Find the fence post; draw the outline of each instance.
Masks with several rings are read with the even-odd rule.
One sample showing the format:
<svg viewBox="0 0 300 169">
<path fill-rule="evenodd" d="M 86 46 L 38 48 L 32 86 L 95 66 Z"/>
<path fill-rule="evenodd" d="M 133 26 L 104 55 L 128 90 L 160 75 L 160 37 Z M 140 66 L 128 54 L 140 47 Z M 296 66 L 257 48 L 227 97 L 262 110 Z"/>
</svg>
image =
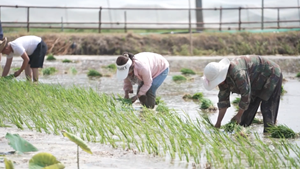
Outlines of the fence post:
<svg viewBox="0 0 300 169">
<path fill-rule="evenodd" d="M 101 33 L 101 15 L 102 7 L 100 5 L 99 14 L 99 19 L 98 17 L 99 21 L 97 22 L 99 22 L 98 29 L 98 33 Z"/>
<path fill-rule="evenodd" d="M 31 8 L 27 7 L 27 32 L 31 31 L 29 29 L 29 9 Z"/>
<path fill-rule="evenodd" d="M 243 8 L 239 7 L 239 32 L 241 29 L 241 9 Z"/>
<path fill-rule="evenodd" d="M 124 12 L 124 25 L 125 33 L 127 33 L 127 15 L 125 10 Z"/>
<path fill-rule="evenodd" d="M 61 17 L 61 32 L 65 31 L 64 30 L 63 21 L 63 17 Z"/>
<path fill-rule="evenodd" d="M 280 29 L 280 8 L 278 8 L 277 11 L 277 29 Z"/>
<path fill-rule="evenodd" d="M 262 0 L 262 11 L 261 11 L 262 13 L 261 16 L 262 14 L 261 19 L 261 28 L 263 31 L 264 27 L 264 0 Z"/>
<path fill-rule="evenodd" d="M 220 6 L 220 20 L 219 27 L 219 31 L 222 31 L 222 6 Z"/>
</svg>

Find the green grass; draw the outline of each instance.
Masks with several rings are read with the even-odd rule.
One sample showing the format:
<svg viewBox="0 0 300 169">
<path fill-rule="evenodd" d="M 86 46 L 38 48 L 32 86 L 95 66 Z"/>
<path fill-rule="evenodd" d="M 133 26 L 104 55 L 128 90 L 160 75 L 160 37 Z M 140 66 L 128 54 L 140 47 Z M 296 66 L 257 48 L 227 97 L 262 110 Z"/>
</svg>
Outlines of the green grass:
<svg viewBox="0 0 300 169">
<path fill-rule="evenodd" d="M 113 70 L 117 70 L 117 68 L 116 64 L 108 64 L 110 65 L 106 66 L 106 68 Z"/>
<path fill-rule="evenodd" d="M 176 75 L 172 77 L 173 81 L 178 82 L 183 82 L 187 80 L 184 76 L 180 75 Z"/>
<path fill-rule="evenodd" d="M 295 138 L 296 134 L 294 131 L 285 125 L 279 125 L 277 126 L 272 126 L 267 129 L 267 130 L 271 135 L 271 137 L 276 138 Z"/>
<path fill-rule="evenodd" d="M 0 97 L 0 126 L 10 125 L 18 127 L 20 130 L 27 129 L 44 133 L 60 135 L 62 130 L 78 135 L 85 141 L 94 142 L 100 145 L 108 145 L 114 148 L 129 149 L 135 149 L 140 152 L 144 152 L 162 159 L 166 156 L 171 159 L 176 159 L 205 166 L 210 166 L 210 168 L 300 168 L 300 161 L 298 157 L 300 153 L 300 147 L 294 142 L 288 142 L 287 140 L 262 137 L 255 132 L 246 138 L 239 134 L 234 135 L 215 128 L 206 124 L 201 117 L 196 114 L 191 118 L 188 113 L 172 111 L 160 113 L 156 113 L 152 111 L 141 112 L 134 110 L 131 105 L 124 104 L 118 100 L 112 95 L 101 93 L 90 88 L 73 86 L 65 87 L 60 85 L 42 84 L 43 83 L 35 84 L 23 81 L 0 79 L 0 93 L 2 93 L 2 97 Z"/>
<path fill-rule="evenodd" d="M 66 59 L 62 60 L 63 63 L 72 63 L 72 60 Z"/>
<path fill-rule="evenodd" d="M 96 70 L 93 69 L 89 70 L 88 74 L 87 75 L 87 76 L 92 77 L 102 77 L 102 74 Z"/>
<path fill-rule="evenodd" d="M 55 73 L 57 71 L 55 67 L 50 67 L 42 69 L 43 76 L 44 75 L 51 75 Z"/>
<path fill-rule="evenodd" d="M 196 73 L 192 70 L 187 68 L 183 68 L 179 71 L 184 75 L 195 75 Z"/>
<path fill-rule="evenodd" d="M 57 60 L 56 59 L 53 54 L 48 54 L 46 60 L 51 61 Z"/>
</svg>

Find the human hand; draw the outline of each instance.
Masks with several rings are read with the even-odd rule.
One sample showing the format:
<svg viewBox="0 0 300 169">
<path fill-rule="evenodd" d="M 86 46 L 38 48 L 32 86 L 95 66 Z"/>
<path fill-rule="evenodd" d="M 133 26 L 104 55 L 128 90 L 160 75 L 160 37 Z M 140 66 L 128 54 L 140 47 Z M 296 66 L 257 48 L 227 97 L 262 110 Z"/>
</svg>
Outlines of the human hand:
<svg viewBox="0 0 300 169">
<path fill-rule="evenodd" d="M 129 94 L 125 94 L 124 98 L 127 99 L 129 99 Z"/>
<path fill-rule="evenodd" d="M 21 71 L 19 70 L 14 73 L 14 77 L 18 77 L 21 73 Z"/>
<path fill-rule="evenodd" d="M 138 95 L 133 96 L 131 99 L 133 104 L 138 98 Z"/>
<path fill-rule="evenodd" d="M 241 121 L 241 116 L 239 116 L 238 114 L 234 116 L 231 120 L 231 121 L 235 121 L 238 125 Z"/>
<path fill-rule="evenodd" d="M 220 128 L 221 126 L 221 124 L 220 123 L 216 123 L 215 126 L 216 128 Z"/>
</svg>

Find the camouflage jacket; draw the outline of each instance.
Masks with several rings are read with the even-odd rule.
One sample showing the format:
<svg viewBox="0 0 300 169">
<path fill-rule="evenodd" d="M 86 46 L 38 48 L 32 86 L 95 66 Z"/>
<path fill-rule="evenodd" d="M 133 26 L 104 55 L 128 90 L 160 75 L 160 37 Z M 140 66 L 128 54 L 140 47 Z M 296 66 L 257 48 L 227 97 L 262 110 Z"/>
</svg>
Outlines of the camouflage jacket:
<svg viewBox="0 0 300 169">
<path fill-rule="evenodd" d="M 220 90 L 218 95 L 219 99 L 218 106 L 220 108 L 225 108 L 230 107 L 230 99 L 229 101 L 230 92 L 234 93 L 241 94 L 241 100 L 238 107 L 244 110 L 248 109 L 252 97 L 253 98 L 258 97 L 265 101 L 269 100 L 269 99 L 279 80 L 281 75 L 281 71 L 279 66 L 274 62 L 259 56 L 241 56 L 232 60 L 229 67 L 225 82 L 219 85 Z"/>
</svg>

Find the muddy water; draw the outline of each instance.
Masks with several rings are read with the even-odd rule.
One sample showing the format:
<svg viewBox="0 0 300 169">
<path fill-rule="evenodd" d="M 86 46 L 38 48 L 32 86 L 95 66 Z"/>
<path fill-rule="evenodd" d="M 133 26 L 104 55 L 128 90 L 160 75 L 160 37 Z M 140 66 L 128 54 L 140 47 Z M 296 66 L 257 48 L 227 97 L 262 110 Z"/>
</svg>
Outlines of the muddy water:
<svg viewBox="0 0 300 169">
<path fill-rule="evenodd" d="M 167 57 L 170 63 L 170 74 L 157 92 L 157 96 L 161 96 L 162 100 L 166 102 L 169 108 L 175 109 L 178 113 L 187 113 L 190 117 L 195 119 L 201 111 L 199 103 L 191 101 L 184 101 L 181 97 L 185 94 L 193 94 L 198 92 L 202 92 L 206 98 L 211 99 L 216 107 L 218 90 L 206 91 L 203 87 L 200 79 L 203 68 L 206 64 L 212 61 L 219 61 L 222 57 Z M 45 61 L 44 67 L 54 67 L 59 70 L 56 74 L 48 76 L 40 76 L 40 83 L 58 83 L 65 86 L 70 86 L 74 85 L 88 88 L 91 87 L 100 92 L 118 94 L 123 96 L 122 81 L 116 80 L 115 73 L 108 70 L 102 67 L 114 63 L 116 57 L 103 56 L 99 57 L 95 56 L 57 56 L 57 61 Z M 155 157 L 140 153 L 135 154 L 135 152 L 113 149 L 108 146 L 90 143 L 90 144 L 96 155 L 91 156 L 81 153 L 83 159 L 81 163 L 81 168 L 162 168 L 193 168 L 191 163 L 187 163 L 178 159 L 172 160 L 168 157 Z M 299 122 L 300 116 L 298 106 L 300 102 L 300 80 L 295 77 L 296 73 L 300 71 L 300 57 L 275 57 L 269 57 L 279 64 L 283 70 L 286 81 L 283 85 L 287 92 L 282 97 L 279 110 L 278 119 L 278 124 L 284 124 L 291 128 L 296 132 L 300 132 L 300 126 Z M 32 142 L 46 152 L 51 152 L 67 166 L 67 168 L 76 168 L 75 161 L 77 160 L 72 156 L 76 153 L 74 147 L 65 139 L 62 140 L 60 136 L 51 136 L 28 131 L 20 131 L 15 128 L 10 130 L 20 133 L 25 133 L 24 136 L 32 139 Z M 178 75 L 181 68 L 190 68 L 195 70 L 198 74 L 190 77 L 190 81 L 183 83 L 176 83 L 172 81 L 172 75 Z M 89 69 L 95 69 L 110 77 L 92 78 L 87 78 L 87 73 Z M 228 109 L 222 124 L 226 124 L 236 112 L 234 106 Z M 252 125 L 251 128 L 262 135 L 263 125 Z M 20 67 L 22 61 L 20 58 L 14 58 L 12 67 Z M 212 122 L 215 123 L 218 113 L 212 111 L 209 115 Z M 0 142 L 0 147 L 5 147 L 5 151 L 9 151 L 10 149 L 5 142 Z M 67 58 L 75 62 L 73 63 L 62 63 L 62 60 Z M 21 156 L 17 156 L 14 161 L 19 161 L 27 157 Z M 73 75 L 70 69 L 75 67 L 77 74 Z M 0 136 L 5 135 L 5 131 L 0 129 Z M 232 100 L 239 95 L 231 95 Z M 67 153 L 72 154 L 67 157 L 62 154 Z M 50 146 L 51 149 L 46 149 L 46 145 Z M 24 80 L 24 75 L 18 78 Z M 6 60 L 2 59 L 2 66 Z M 141 105 L 135 104 L 136 108 Z M 294 140 L 300 144 L 300 141 Z M 24 163 L 28 162 L 27 158 Z"/>
</svg>

